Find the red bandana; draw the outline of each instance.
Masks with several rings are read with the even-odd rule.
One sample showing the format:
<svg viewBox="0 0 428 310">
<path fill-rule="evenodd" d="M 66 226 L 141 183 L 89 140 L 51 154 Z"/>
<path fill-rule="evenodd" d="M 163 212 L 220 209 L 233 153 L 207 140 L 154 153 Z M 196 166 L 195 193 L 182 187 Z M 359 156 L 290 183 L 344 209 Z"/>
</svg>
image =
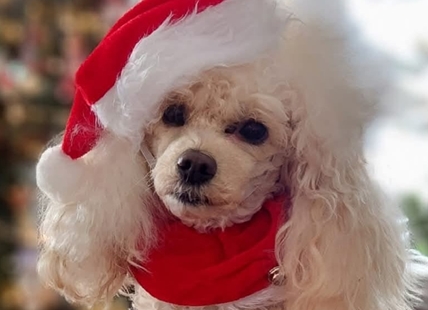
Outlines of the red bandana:
<svg viewBox="0 0 428 310">
<path fill-rule="evenodd" d="M 194 229 L 186 226 L 178 221 L 172 222 L 164 232 L 161 245 L 151 252 L 150 259 L 144 266 L 147 271 L 135 267 L 131 267 L 134 278 L 149 294 L 159 300 L 180 306 L 203 306 L 220 304 L 235 301 L 253 294 L 269 286 L 268 274 L 271 269 L 277 266 L 274 252 L 276 231 L 283 220 L 284 199 L 267 201 L 259 212 L 248 222 L 234 225 L 222 231 L 218 229 L 207 234 L 199 233 Z"/>
</svg>

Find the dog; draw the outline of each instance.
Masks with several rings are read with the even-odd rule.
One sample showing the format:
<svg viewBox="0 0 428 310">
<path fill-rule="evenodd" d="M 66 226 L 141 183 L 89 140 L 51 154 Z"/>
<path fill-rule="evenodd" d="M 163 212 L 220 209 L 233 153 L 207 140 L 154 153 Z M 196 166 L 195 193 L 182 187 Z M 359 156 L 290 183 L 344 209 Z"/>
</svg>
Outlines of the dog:
<svg viewBox="0 0 428 310">
<path fill-rule="evenodd" d="M 134 286 L 132 297 L 135 309 L 175 309 L 182 308 L 318 310 L 408 310 L 417 299 L 415 277 L 408 266 L 411 261 L 406 228 L 398 207 L 388 202 L 369 174 L 363 150 L 364 130 L 374 114 L 370 91 L 373 69 L 372 65 L 348 59 L 349 42 L 337 33 L 348 34 L 341 18 L 326 22 L 331 13 L 328 8 L 340 9 L 340 3 L 336 1 L 311 6 L 308 0 L 292 7 L 299 19 L 287 14 L 287 32 L 280 28 L 281 40 L 278 46 L 249 61 L 235 64 L 215 63 L 187 76 L 180 77 L 164 90 L 153 113 L 144 111 L 148 124 L 139 128 L 144 119 L 136 116 L 141 107 L 136 102 L 150 98 L 151 88 L 130 96 L 128 86 L 138 84 L 151 73 L 140 74 L 138 68 L 142 54 L 137 51 L 133 52 L 115 87 L 115 93 L 108 92 L 91 111 L 95 111 L 103 127 L 94 134 L 82 125 L 70 127 L 77 115 L 86 120 L 92 112 L 74 112 L 62 142 L 44 151 L 37 168 L 38 184 L 44 194 L 40 230 L 41 250 L 38 268 L 42 280 L 72 301 L 88 305 L 109 300 L 125 287 Z M 264 240 L 265 233 L 269 247 L 252 252 L 257 261 L 270 250 L 269 269 L 261 269 L 263 283 L 269 280 L 269 285 L 260 286 L 251 282 L 265 261 L 253 268 L 251 255 L 244 272 L 235 269 L 222 278 L 226 263 L 235 266 L 241 257 Z M 246 26 L 245 14 L 259 12 L 263 16 L 264 5 L 269 4 L 260 28 L 266 23 L 271 34 L 271 14 L 279 9 L 276 1 L 248 0 L 244 8 L 241 0 L 227 0 L 218 5 L 218 10 L 240 8 Z M 229 262 L 220 261 L 221 268 L 202 265 L 214 259 L 210 254 L 220 241 L 221 256 L 233 252 Z M 110 120 L 104 115 L 113 108 L 107 103 L 132 102 L 132 110 L 117 109 Z M 215 12 L 206 18 L 226 18 L 207 5 L 206 12 Z M 325 13 L 325 19 L 312 18 L 317 9 Z M 145 4 L 144 0 L 129 16 L 134 16 Z M 89 148 L 76 155 L 75 147 L 84 148 L 89 144 Z M 134 124 L 140 129 L 130 131 L 126 126 Z M 174 76 L 174 69 L 166 72 L 164 67 L 162 73 Z M 68 173 L 61 179 L 56 173 L 64 171 Z M 119 126 L 122 113 L 128 118 Z M 74 148 L 68 148 L 66 141 L 73 141 Z M 192 15 L 193 20 L 206 11 Z M 194 274 L 202 275 L 193 282 Z M 177 28 L 187 23 L 179 21 Z"/>
</svg>

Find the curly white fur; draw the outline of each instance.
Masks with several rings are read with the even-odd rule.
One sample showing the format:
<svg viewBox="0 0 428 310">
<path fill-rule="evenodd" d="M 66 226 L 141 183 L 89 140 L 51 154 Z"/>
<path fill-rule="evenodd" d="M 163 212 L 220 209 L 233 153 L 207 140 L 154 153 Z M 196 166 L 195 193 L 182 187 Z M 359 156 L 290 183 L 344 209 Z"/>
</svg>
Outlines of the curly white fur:
<svg viewBox="0 0 428 310">
<path fill-rule="evenodd" d="M 285 159 L 282 163 L 280 186 L 289 188 L 292 199 L 292 210 L 289 221 L 279 230 L 276 242 L 276 254 L 281 270 L 287 278 L 286 286 L 275 289 L 273 300 L 281 300 L 280 304 L 261 304 L 260 299 L 218 307 L 218 309 L 261 309 L 266 306 L 295 310 L 408 310 L 415 299 L 414 272 L 407 266 L 411 260 L 405 238 L 406 228 L 400 222 L 402 216 L 395 204 L 388 202 L 368 176 L 362 149 L 363 128 L 373 115 L 373 104 L 379 84 L 368 85 L 374 80 L 385 82 L 372 76 L 375 69 L 366 54 L 361 52 L 358 39 L 349 33 L 343 17 L 332 18 L 342 5 L 340 1 L 297 1 L 289 5 L 304 21 L 284 36 L 283 47 L 278 51 L 270 52 L 248 65 L 253 76 L 242 75 L 243 84 L 255 76 L 258 95 L 281 101 L 291 129 Z M 156 241 L 154 210 L 157 205 L 146 166 L 132 143 L 107 132 L 98 145 L 81 160 L 87 168 L 87 183 L 82 184 L 83 195 L 69 197 L 69 201 L 59 201 L 52 195 L 43 213 L 41 229 L 42 251 L 39 264 L 39 271 L 45 281 L 73 301 L 89 304 L 113 297 L 126 280 L 127 264 L 145 258 L 146 252 L 141 252 L 138 240 L 144 240 L 147 250 Z M 135 299 L 138 309 L 169 309 L 174 307 L 151 299 L 138 287 Z M 241 68 L 224 68 L 232 74 Z"/>
<path fill-rule="evenodd" d="M 292 102 L 293 118 L 296 125 L 291 141 L 295 151 L 293 160 L 285 175 L 292 187 L 293 211 L 290 220 L 279 232 L 277 238 L 277 256 L 288 279 L 285 289 L 287 310 L 308 309 L 409 309 L 406 273 L 407 252 L 401 236 L 405 233 L 399 222 L 400 214 L 397 207 L 388 203 L 370 179 L 366 170 L 362 147 L 363 130 L 366 123 L 373 115 L 374 91 L 384 84 L 366 49 L 360 50 L 361 42 L 350 29 L 344 16 L 331 14 L 333 10 L 340 10 L 343 3 L 338 1 L 323 2 L 319 6 L 309 1 L 302 1 L 297 4 L 297 15 L 300 8 L 304 7 L 303 19 L 305 23 L 303 34 L 299 31 L 286 44 L 286 66 L 294 86 L 299 90 L 299 100 Z"/>
<path fill-rule="evenodd" d="M 96 302 L 111 299 L 122 286 L 127 272 L 127 264 L 144 257 L 144 249 L 148 250 L 155 238 L 151 208 L 155 206 L 148 185 L 147 172 L 144 162 L 139 158 L 129 142 L 106 134 L 94 150 L 78 161 L 85 165 L 88 178 L 82 180 L 81 188 L 84 193 L 67 201 L 44 198 L 40 231 L 41 251 L 38 267 L 41 277 L 48 285 L 57 289 L 71 301 L 90 305 Z M 141 237 L 145 241 L 145 245 L 137 244 Z M 90 177 L 94 175 L 98 178 Z"/>
</svg>

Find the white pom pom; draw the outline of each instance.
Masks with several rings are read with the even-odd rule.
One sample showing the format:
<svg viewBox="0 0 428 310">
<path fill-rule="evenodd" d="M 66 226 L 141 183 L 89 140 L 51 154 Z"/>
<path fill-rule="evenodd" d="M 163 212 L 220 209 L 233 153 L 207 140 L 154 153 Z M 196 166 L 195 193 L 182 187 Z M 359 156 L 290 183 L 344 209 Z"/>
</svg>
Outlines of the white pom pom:
<svg viewBox="0 0 428 310">
<path fill-rule="evenodd" d="M 87 174 L 87 164 L 81 159 L 74 160 L 64 154 L 59 144 L 46 150 L 42 155 L 37 165 L 36 171 L 38 187 L 52 200 L 62 203 L 76 202 L 85 185 L 85 177 Z"/>
</svg>

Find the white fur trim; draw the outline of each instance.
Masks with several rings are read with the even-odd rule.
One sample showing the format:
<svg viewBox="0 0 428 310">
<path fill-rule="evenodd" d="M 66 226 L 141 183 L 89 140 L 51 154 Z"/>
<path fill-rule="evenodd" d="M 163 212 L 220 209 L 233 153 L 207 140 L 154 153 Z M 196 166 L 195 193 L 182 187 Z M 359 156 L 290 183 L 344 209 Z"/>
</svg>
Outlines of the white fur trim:
<svg viewBox="0 0 428 310">
<path fill-rule="evenodd" d="M 47 149 L 42 155 L 37 165 L 36 169 L 37 185 L 48 197 L 54 201 L 62 203 L 68 203 L 74 201 L 78 198 L 78 194 L 85 181 L 85 176 L 87 176 L 87 171 L 82 159 L 74 160 L 64 154 L 60 146 L 59 145 Z"/>
<path fill-rule="evenodd" d="M 275 48 L 279 42 L 290 14 L 284 9 L 279 7 L 279 0 L 227 0 L 220 4 L 209 8 L 199 14 L 193 13 L 173 25 L 167 20 L 155 31 L 149 36 L 141 40 L 134 49 L 116 84 L 92 107 L 104 127 L 118 135 L 132 139 L 135 145 L 139 144 L 144 127 L 154 118 L 163 96 L 170 91 L 186 84 L 200 72 L 216 66 L 227 66 L 244 64 L 253 61 L 269 50 Z"/>
</svg>

